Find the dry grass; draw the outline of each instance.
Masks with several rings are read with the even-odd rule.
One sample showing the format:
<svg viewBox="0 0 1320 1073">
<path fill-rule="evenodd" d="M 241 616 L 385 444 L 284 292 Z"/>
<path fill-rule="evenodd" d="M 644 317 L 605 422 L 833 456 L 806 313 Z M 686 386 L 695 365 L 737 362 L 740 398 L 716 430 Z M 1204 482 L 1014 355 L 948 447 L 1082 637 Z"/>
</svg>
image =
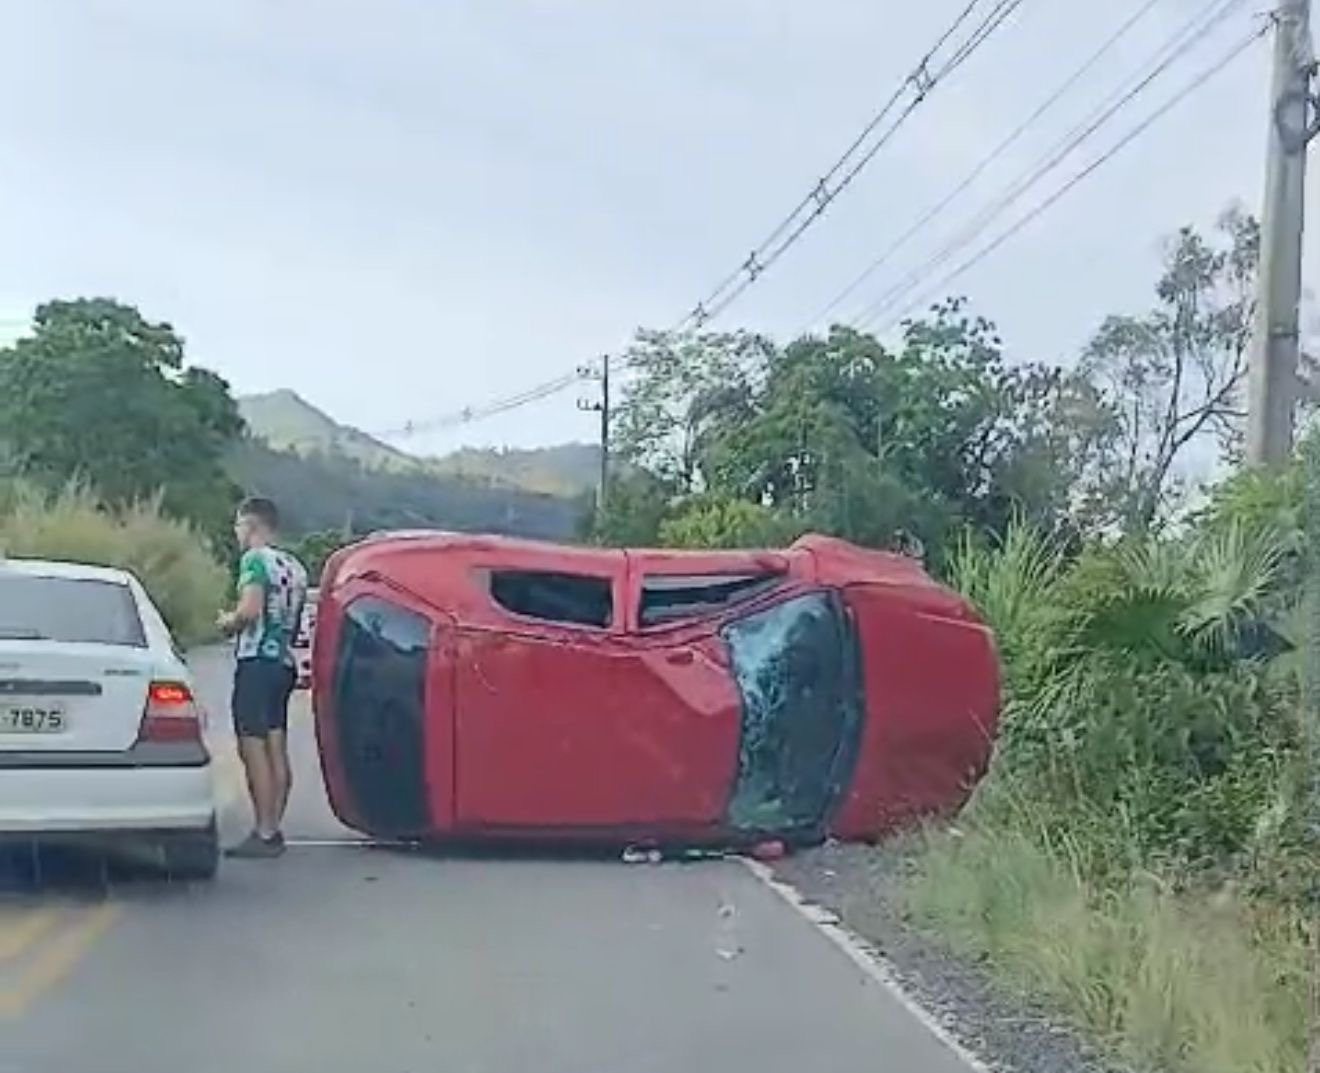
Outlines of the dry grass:
<svg viewBox="0 0 1320 1073">
<path fill-rule="evenodd" d="M 146 503 L 122 510 L 107 511 L 87 488 L 73 485 L 52 496 L 20 482 L 0 486 L 0 551 L 9 556 L 59 559 L 130 569 L 143 582 L 181 642 L 187 644 L 207 638 L 212 634 L 214 616 L 225 598 L 226 575 L 197 534 L 186 525 L 162 515 L 157 503 Z"/>
<path fill-rule="evenodd" d="M 941 934 L 959 948 L 984 955 L 1017 985 L 1058 1002 L 1083 1028 L 1128 1060 L 1173 1073 L 1298 1073 L 1304 1070 L 1307 944 L 1300 913 L 1253 908 L 1229 891 L 1194 895 L 1173 892 L 1153 877 L 1137 877 L 1119 889 L 1097 890 L 1081 879 L 1063 856 L 1052 853 L 1018 829 L 1005 830 L 974 823 L 960 832 L 927 835 L 919 869 L 907 891 L 908 907 L 917 923 Z"/>
</svg>

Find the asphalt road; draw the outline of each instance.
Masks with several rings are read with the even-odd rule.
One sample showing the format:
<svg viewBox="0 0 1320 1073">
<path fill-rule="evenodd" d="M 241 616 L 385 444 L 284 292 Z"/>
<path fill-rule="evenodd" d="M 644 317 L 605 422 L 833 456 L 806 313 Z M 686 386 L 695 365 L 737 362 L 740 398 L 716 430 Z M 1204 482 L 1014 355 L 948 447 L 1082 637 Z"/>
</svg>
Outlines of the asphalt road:
<svg viewBox="0 0 1320 1073">
<path fill-rule="evenodd" d="M 42 873 L 0 883 L 0 1073 L 340 1073 L 479 1073 L 561 1073 L 901 1071 L 905 1073 L 967 1073 L 967 1067 L 891 993 L 744 866 L 736 862 L 628 866 L 614 861 L 442 858 L 365 845 L 337 825 L 323 799 L 306 701 L 301 700 L 291 723 L 298 780 L 287 826 L 292 848 L 277 862 L 227 862 L 214 884 L 172 886 L 82 858 L 44 863 Z M 212 651 L 195 660 L 218 751 L 226 756 L 227 661 Z M 220 764 L 217 781 L 227 837 L 237 839 L 247 826 L 237 768 Z"/>
</svg>

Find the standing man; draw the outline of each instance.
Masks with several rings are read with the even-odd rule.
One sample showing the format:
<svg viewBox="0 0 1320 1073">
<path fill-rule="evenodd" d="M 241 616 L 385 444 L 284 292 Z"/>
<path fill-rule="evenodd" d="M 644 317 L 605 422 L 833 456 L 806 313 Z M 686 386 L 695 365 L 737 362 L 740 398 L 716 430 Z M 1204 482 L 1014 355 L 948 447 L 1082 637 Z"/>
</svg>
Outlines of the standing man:
<svg viewBox="0 0 1320 1073">
<path fill-rule="evenodd" d="M 250 497 L 239 506 L 235 521 L 235 534 L 242 552 L 238 573 L 236 609 L 221 614 L 217 623 L 223 633 L 236 637 L 236 663 L 231 708 L 240 753 L 253 806 L 254 830 L 243 842 L 229 851 L 229 857 L 268 858 L 280 856 L 285 848 L 281 825 L 292 785 L 287 746 L 287 710 L 296 679 L 295 661 L 290 647 L 299 627 L 307 590 L 307 574 L 299 560 L 275 545 L 279 519 L 276 505 L 267 498 Z"/>
</svg>

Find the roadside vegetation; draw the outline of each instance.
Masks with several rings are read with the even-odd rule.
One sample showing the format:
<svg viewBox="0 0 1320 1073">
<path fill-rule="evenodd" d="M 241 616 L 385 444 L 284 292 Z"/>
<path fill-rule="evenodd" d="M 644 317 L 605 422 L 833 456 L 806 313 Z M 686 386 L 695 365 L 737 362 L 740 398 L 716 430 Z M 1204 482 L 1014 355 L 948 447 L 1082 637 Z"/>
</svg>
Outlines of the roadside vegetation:
<svg viewBox="0 0 1320 1073">
<path fill-rule="evenodd" d="M 1054 998 L 1103 1041 L 1143 1067 L 1204 1073 L 1301 1073 L 1306 1039 L 1309 902 L 1320 856 L 1307 828 L 1307 688 L 1304 590 L 1310 570 L 1302 528 L 1302 463 L 1274 479 L 1244 478 L 1224 486 L 1209 509 L 1175 536 L 1120 540 L 1070 555 L 1030 530 L 1014 528 L 996 547 L 963 546 L 952 560 L 951 577 L 977 603 L 997 630 L 1006 668 L 1004 726 L 992 775 L 957 828 L 928 833 L 906 898 L 912 918 L 998 965 L 1019 985 Z"/>
</svg>

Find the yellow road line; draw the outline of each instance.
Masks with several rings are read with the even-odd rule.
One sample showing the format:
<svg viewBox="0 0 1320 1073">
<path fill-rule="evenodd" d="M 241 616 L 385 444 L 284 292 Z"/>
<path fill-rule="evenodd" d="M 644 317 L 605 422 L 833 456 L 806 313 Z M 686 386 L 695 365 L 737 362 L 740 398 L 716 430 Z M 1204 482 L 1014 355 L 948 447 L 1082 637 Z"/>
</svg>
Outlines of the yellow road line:
<svg viewBox="0 0 1320 1073">
<path fill-rule="evenodd" d="M 11 923 L 0 917 L 0 963 L 16 958 L 52 930 L 61 918 L 58 910 L 53 907 L 42 907 L 26 911 L 19 915 L 17 920 Z"/>
<path fill-rule="evenodd" d="M 27 970 L 15 985 L 0 993 L 0 1016 L 14 1018 L 22 1016 L 32 1004 L 55 988 L 75 967 L 93 945 L 110 927 L 121 913 L 119 905 L 107 902 L 85 911 L 76 925 L 62 933 L 35 957 Z"/>
</svg>

